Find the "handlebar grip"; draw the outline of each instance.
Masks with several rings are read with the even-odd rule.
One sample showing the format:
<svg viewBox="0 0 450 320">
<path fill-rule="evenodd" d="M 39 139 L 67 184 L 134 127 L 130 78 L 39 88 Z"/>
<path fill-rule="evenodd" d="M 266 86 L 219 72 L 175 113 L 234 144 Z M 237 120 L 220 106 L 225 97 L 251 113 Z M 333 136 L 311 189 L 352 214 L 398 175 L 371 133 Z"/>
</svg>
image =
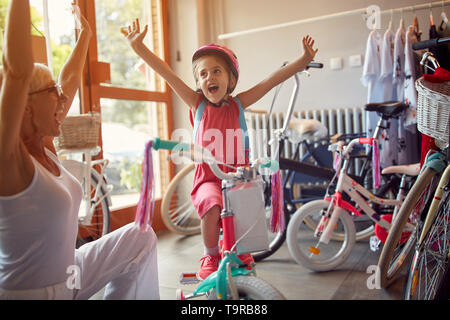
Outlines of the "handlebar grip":
<svg viewBox="0 0 450 320">
<path fill-rule="evenodd" d="M 323 63 L 316 62 L 312 62 L 308 64 L 306 68 L 306 69 L 311 68 L 323 68 Z"/>
<path fill-rule="evenodd" d="M 438 43 L 438 38 L 434 39 L 432 39 L 418 42 L 414 43 L 413 44 L 412 46 L 413 50 L 418 50 L 430 48 L 436 47 Z"/>
<path fill-rule="evenodd" d="M 268 161 L 264 164 L 261 164 L 260 167 L 266 168 L 270 168 L 271 170 L 271 171 L 275 172 L 280 168 L 279 163 L 277 160 L 273 160 L 266 158 L 263 160 Z"/>
<path fill-rule="evenodd" d="M 153 142 L 153 149 L 157 150 L 159 149 L 172 150 L 176 148 L 178 152 L 179 151 L 189 151 L 190 149 L 190 144 L 186 143 L 178 142 L 179 141 L 162 140 L 158 137 L 156 137 Z"/>
<path fill-rule="evenodd" d="M 359 144 L 365 144 L 372 145 L 372 143 L 374 139 L 375 138 L 364 138 L 360 137 L 359 140 Z"/>
</svg>

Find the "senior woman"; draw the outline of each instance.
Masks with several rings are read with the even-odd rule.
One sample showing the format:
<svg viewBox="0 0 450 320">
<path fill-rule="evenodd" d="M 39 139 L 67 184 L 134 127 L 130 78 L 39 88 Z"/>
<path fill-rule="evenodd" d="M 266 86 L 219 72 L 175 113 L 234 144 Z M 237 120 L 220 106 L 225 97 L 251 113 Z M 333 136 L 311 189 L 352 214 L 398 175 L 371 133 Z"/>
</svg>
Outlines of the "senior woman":
<svg viewBox="0 0 450 320">
<path fill-rule="evenodd" d="M 79 85 L 90 38 L 92 33 L 87 21 L 81 16 L 81 31 L 74 50 L 62 69 L 58 83 L 53 80 L 51 72 L 45 65 L 33 63 L 30 32 L 31 28 L 29 0 L 12 0 L 9 5 L 4 42 L 2 80 L 0 92 L 0 299 L 87 299 L 105 286 L 104 299 L 159 299 L 156 246 L 157 239 L 153 230 L 142 231 L 133 224 L 126 225 L 97 240 L 75 249 L 77 230 L 77 219 L 82 193 L 81 187 L 77 180 L 62 167 L 54 153 L 54 146 L 51 138 L 60 134 L 60 126 L 66 116 Z"/>
</svg>

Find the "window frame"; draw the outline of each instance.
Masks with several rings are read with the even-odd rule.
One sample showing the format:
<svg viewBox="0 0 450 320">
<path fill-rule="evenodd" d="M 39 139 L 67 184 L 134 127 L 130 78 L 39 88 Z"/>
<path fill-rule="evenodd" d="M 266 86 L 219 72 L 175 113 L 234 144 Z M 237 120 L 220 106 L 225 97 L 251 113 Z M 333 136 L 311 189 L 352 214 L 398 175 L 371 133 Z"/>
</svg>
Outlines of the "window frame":
<svg viewBox="0 0 450 320">
<path fill-rule="evenodd" d="M 76 0 L 76 4 L 79 6 L 81 13 L 85 16 L 91 27 L 93 35 L 90 41 L 87 57 L 83 72 L 83 77 L 80 89 L 80 95 L 81 113 L 94 112 L 101 112 L 101 107 L 100 100 L 103 98 L 112 99 L 156 102 L 164 103 L 166 107 L 165 118 L 158 135 L 164 138 L 168 138 L 173 130 L 173 117 L 172 94 L 170 87 L 166 83 L 163 91 L 154 91 L 120 87 L 102 84 L 105 69 L 108 70 L 109 66 L 104 62 L 98 60 L 98 55 L 96 23 L 95 0 Z M 159 11 L 161 19 L 161 28 L 163 52 L 163 60 L 170 65 L 169 27 L 168 22 L 168 0 L 161 0 Z M 129 206 L 111 211 L 111 231 L 135 220 L 136 205 Z M 175 174 L 175 165 L 171 162 L 165 161 L 166 153 L 158 153 L 160 163 L 166 166 L 161 173 L 161 194 L 165 194 L 164 193 L 168 183 Z M 158 231 L 166 228 L 160 216 L 161 198 L 155 200 L 155 210 L 153 224 L 153 230 Z M 100 131 L 99 141 L 99 145 L 102 146 L 102 138 Z M 96 157 L 103 158 L 103 151 Z"/>
</svg>

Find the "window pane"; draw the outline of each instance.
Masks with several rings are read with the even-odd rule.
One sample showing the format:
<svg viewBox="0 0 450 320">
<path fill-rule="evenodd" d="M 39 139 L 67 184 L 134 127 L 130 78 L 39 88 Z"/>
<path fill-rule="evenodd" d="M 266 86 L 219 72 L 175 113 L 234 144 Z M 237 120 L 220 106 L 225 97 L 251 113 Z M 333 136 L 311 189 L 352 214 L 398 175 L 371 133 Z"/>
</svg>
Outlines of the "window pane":
<svg viewBox="0 0 450 320">
<path fill-rule="evenodd" d="M 160 109 L 164 109 L 158 104 L 153 102 L 139 101 L 132 101 L 109 99 L 101 99 L 102 123 L 103 157 L 110 160 L 106 173 L 109 183 L 113 185 L 112 200 L 113 209 L 136 204 L 139 199 L 142 175 L 141 171 L 145 144 L 156 136 L 158 131 L 158 118 L 156 115 L 161 113 Z M 161 169 L 158 152 L 153 151 L 153 167 L 156 197 L 161 197 L 160 178 L 160 171 Z"/>
<path fill-rule="evenodd" d="M 142 30 L 146 24 L 149 29 L 144 41 L 147 46 L 159 57 L 163 57 L 163 45 L 161 33 L 159 9 L 160 0 L 125 0 L 121 1 L 101 0 L 95 1 L 96 15 L 98 57 L 99 61 L 110 63 L 111 75 L 111 85 L 122 87 L 155 91 L 165 91 L 164 84 L 156 73 L 145 65 L 141 59 L 136 55 L 129 45 L 124 35 L 120 33 L 120 28 L 128 25 L 138 17 Z"/>
<path fill-rule="evenodd" d="M 51 68 L 55 79 L 57 79 L 64 64 L 68 58 L 74 47 L 76 42 L 75 27 L 75 20 L 72 11 L 71 1 L 47 0 L 47 6 L 44 6 L 44 0 L 30 0 L 32 21 L 34 26 L 32 33 L 36 35 L 45 36 L 46 32 L 45 13 L 47 7 L 48 24 L 48 29 L 49 39 L 46 39 L 47 43 L 47 48 L 50 47 L 51 55 L 48 60 L 48 64 Z M 69 114 L 79 114 L 81 109 L 79 95 L 77 94 L 70 109 Z"/>
</svg>

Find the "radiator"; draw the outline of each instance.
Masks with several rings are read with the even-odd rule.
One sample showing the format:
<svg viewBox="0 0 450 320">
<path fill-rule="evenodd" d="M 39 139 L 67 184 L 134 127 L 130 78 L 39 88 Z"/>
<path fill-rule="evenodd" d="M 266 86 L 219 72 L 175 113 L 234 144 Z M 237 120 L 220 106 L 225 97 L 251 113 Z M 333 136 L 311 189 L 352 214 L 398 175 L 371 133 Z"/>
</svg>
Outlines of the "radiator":
<svg viewBox="0 0 450 320">
<path fill-rule="evenodd" d="M 260 157 L 268 157 L 274 150 L 275 144 L 269 146 L 269 141 L 274 138 L 274 130 L 283 128 L 284 118 L 284 113 L 272 113 L 268 119 L 268 113 L 262 112 L 249 111 L 245 113 L 247 124 L 250 143 L 250 161 Z M 300 119 L 314 119 L 319 121 L 327 127 L 329 135 L 331 136 L 337 133 L 349 134 L 350 133 L 360 133 L 365 131 L 365 110 L 361 108 L 344 108 L 342 109 L 326 109 L 320 110 L 298 111 L 293 113 L 293 117 Z M 286 140 L 282 157 L 289 158 L 293 157 L 294 146 Z M 300 157 L 304 151 L 300 150 Z"/>
</svg>

